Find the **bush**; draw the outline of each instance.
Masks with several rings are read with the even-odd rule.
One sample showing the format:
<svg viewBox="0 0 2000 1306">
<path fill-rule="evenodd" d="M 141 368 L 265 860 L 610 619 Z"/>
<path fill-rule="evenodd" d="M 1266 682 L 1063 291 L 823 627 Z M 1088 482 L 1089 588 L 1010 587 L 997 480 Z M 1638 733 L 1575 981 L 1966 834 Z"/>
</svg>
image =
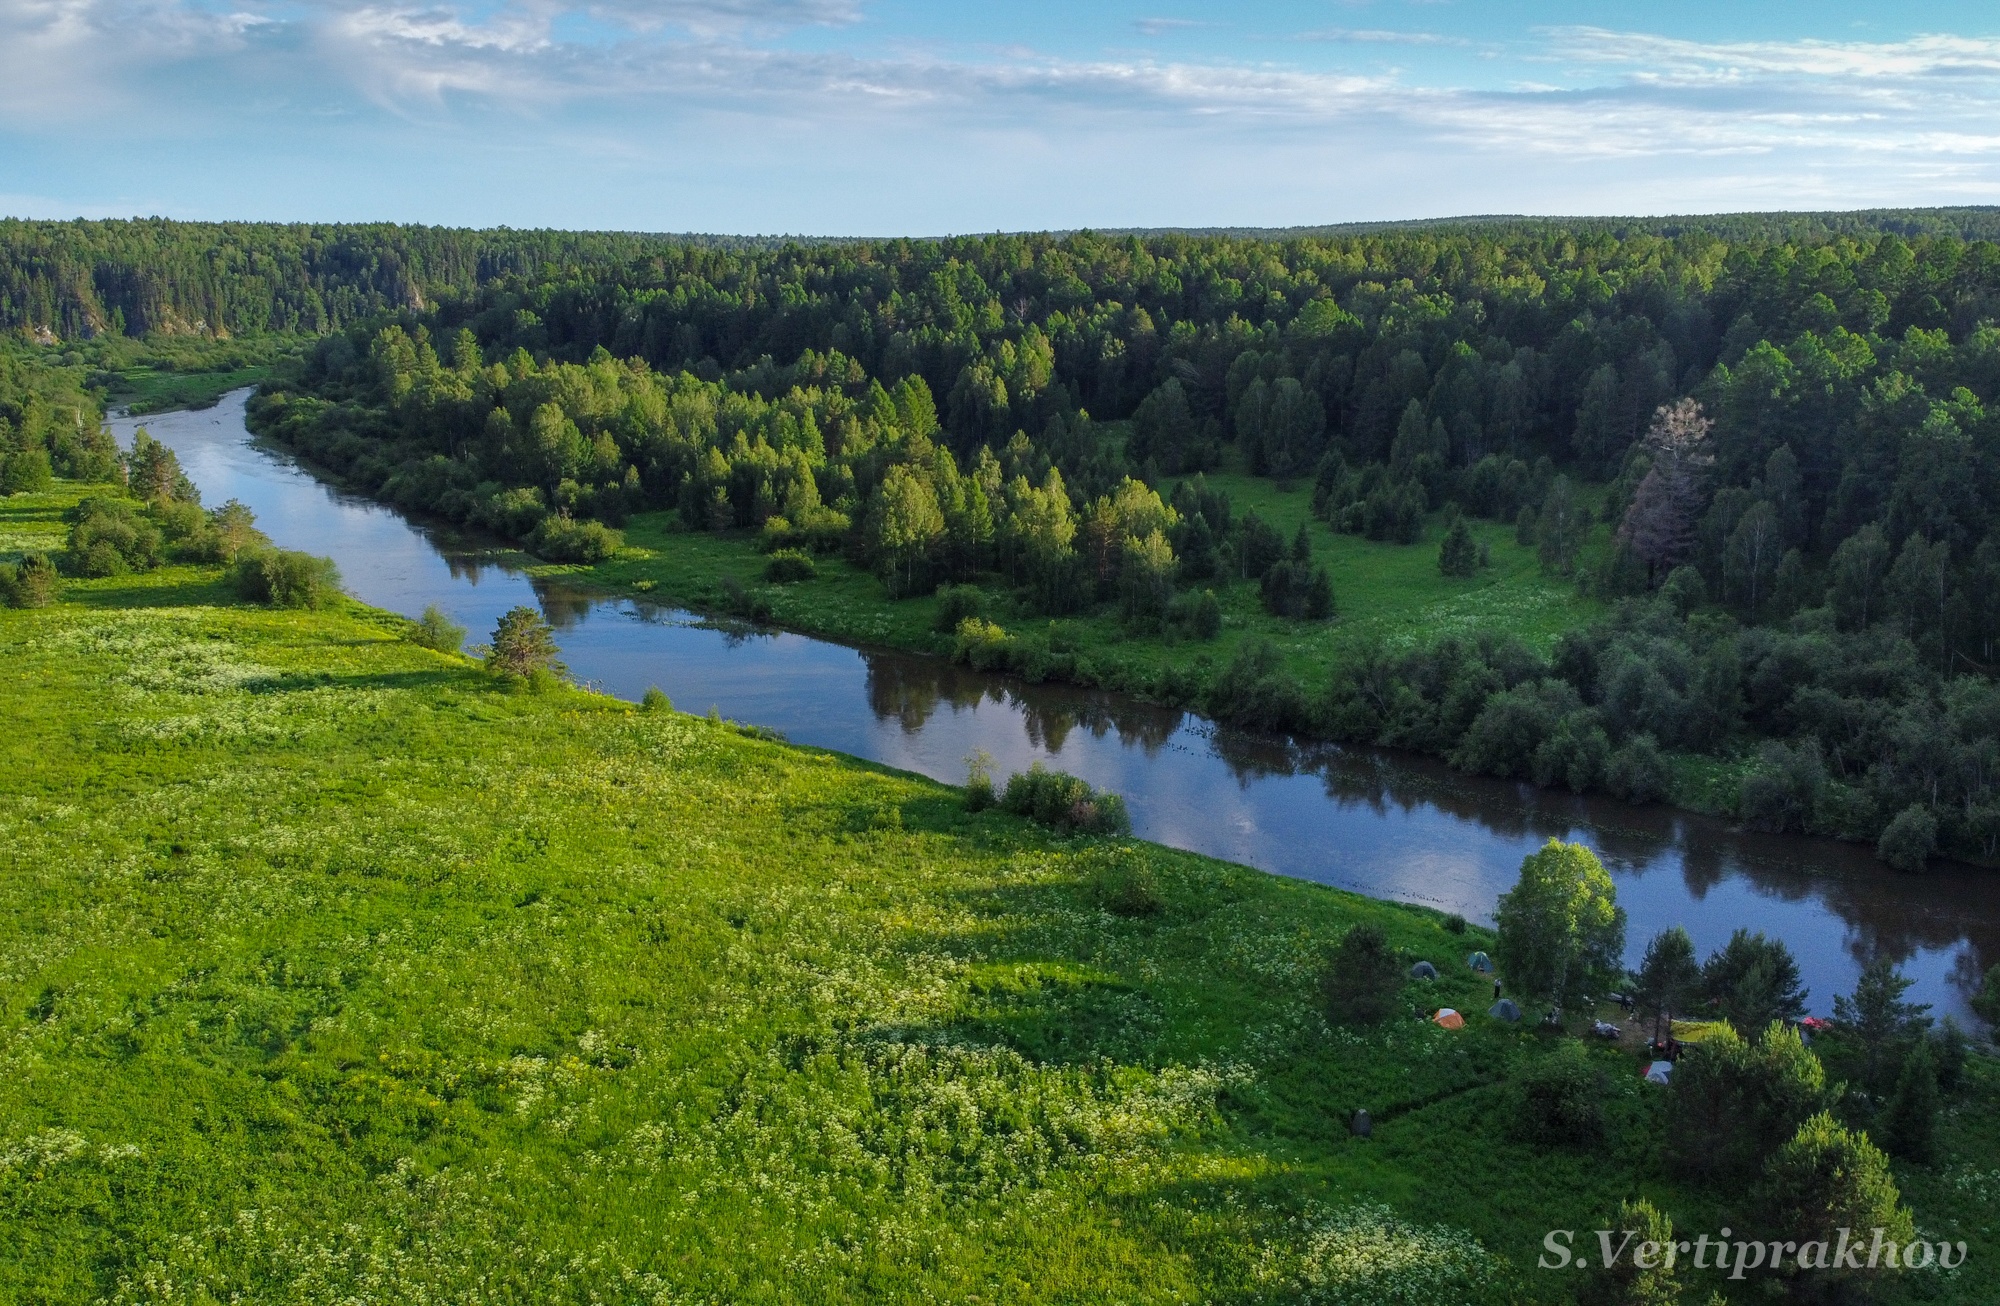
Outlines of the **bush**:
<svg viewBox="0 0 2000 1306">
<path fill-rule="evenodd" d="M 1672 773 L 1666 758 L 1650 734 L 1640 734 L 1629 740 L 1612 754 L 1606 768 L 1605 787 L 1614 795 L 1636 805 L 1663 801 L 1671 791 Z"/>
<path fill-rule="evenodd" d="M 96 497 L 84 499 L 69 514 L 71 525 L 65 558 L 76 575 L 102 578 L 155 567 L 161 562 L 163 542 L 160 530 L 131 499 Z"/>
<path fill-rule="evenodd" d="M 943 633 L 956 633 L 967 618 L 984 618 L 988 607 L 988 595 L 976 585 L 955 585 L 946 584 L 939 587 L 935 594 L 939 604 L 933 623 L 933 629 Z"/>
<path fill-rule="evenodd" d="M 427 605 L 408 637 L 409 641 L 422 647 L 449 654 L 458 654 L 461 650 L 466 633 L 466 629 L 453 623 L 445 613 L 435 605 Z"/>
<path fill-rule="evenodd" d="M 1239 646 L 1234 656 L 1210 686 L 1206 706 L 1212 716 L 1255 729 L 1285 731 L 1299 728 L 1305 717 L 1304 694 L 1296 680 L 1283 667 L 1282 656 L 1274 643 L 1264 639 L 1252 639 Z"/>
<path fill-rule="evenodd" d="M 1525 1139 L 1546 1146 L 1584 1147 L 1603 1139 L 1605 1080 L 1580 1043 L 1565 1039 L 1552 1052 L 1532 1062 L 1516 1081 L 1518 1096 L 1517 1128 Z"/>
<path fill-rule="evenodd" d="M 58 586 L 57 571 L 45 553 L 27 553 L 17 565 L 0 566 L 0 601 L 17 608 L 36 608 L 47 606 L 54 599 Z"/>
<path fill-rule="evenodd" d="M 1137 849 L 1120 848 L 1096 867 L 1091 880 L 1092 895 L 1099 906 L 1112 914 L 1130 918 L 1157 916 L 1165 910 L 1165 903 L 1154 868 Z"/>
<path fill-rule="evenodd" d="M 1404 981 L 1403 966 L 1379 926 L 1363 923 L 1351 926 L 1329 952 L 1320 972 L 1319 986 L 1328 1017 L 1336 1024 L 1375 1025 L 1392 1016 Z"/>
<path fill-rule="evenodd" d="M 1971 1000 L 1973 1010 L 1991 1025 L 2000 1026 L 2000 963 L 1996 963 L 1985 972 L 1980 990 Z"/>
<path fill-rule="evenodd" d="M 1205 589 L 1197 593 L 1189 592 L 1177 596 L 1169 606 L 1168 617 L 1170 625 L 1190 638 L 1206 641 L 1215 638 L 1220 632 L 1222 621 L 1221 605 L 1212 589 Z"/>
<path fill-rule="evenodd" d="M 769 556 L 763 574 L 768 583 L 785 584 L 809 581 L 816 577 L 817 571 L 813 558 L 807 553 L 799 549 L 783 548 L 775 551 Z"/>
<path fill-rule="evenodd" d="M 1600 1260 L 1593 1261 L 1577 1299 L 1579 1306 L 1672 1306 L 1683 1301 L 1683 1284 L 1677 1273 L 1678 1257 L 1670 1257 L 1661 1250 L 1675 1242 L 1672 1221 L 1645 1199 L 1622 1201 L 1598 1227 L 1612 1230 L 1614 1239 L 1624 1239 L 1625 1252 L 1609 1267 Z M 1638 1252 L 1650 1243 L 1645 1259 L 1650 1263 L 1642 1268 Z"/>
<path fill-rule="evenodd" d="M 4 474 L 0 474 L 0 491 L 10 495 L 20 493 L 36 493 L 49 489 L 53 476 L 50 461 L 46 452 L 38 448 L 29 448 L 6 458 Z"/>
<path fill-rule="evenodd" d="M 1121 797 L 1095 790 L 1085 781 L 1063 772 L 1048 770 L 1039 762 L 1026 771 L 1011 775 L 1000 800 L 1002 810 L 1030 818 L 1058 830 L 1102 834 L 1122 834 L 1129 831 L 1129 820 Z"/>
<path fill-rule="evenodd" d="M 970 665 L 981 671 L 1007 668 L 1011 654 L 1011 641 L 1006 631 L 997 625 L 978 617 L 968 617 L 961 620 L 956 629 L 952 660 Z"/>
<path fill-rule="evenodd" d="M 978 812 L 993 807 L 996 801 L 995 789 L 991 776 L 992 758 L 983 750 L 977 750 L 967 758 L 968 776 L 965 788 L 965 808 L 970 812 Z"/>
<path fill-rule="evenodd" d="M 622 534 L 595 520 L 580 521 L 561 515 L 543 518 L 529 537 L 529 546 L 537 555 L 550 561 L 589 564 L 600 562 L 616 553 L 623 543 Z"/>
<path fill-rule="evenodd" d="M 1877 855 L 1883 862 L 1900 871 L 1915 872 L 1924 870 L 1936 849 L 1937 825 L 1935 818 L 1926 806 L 1920 803 L 1913 803 L 1896 816 L 1882 832 L 1877 845 Z"/>
<path fill-rule="evenodd" d="M 233 569 L 235 583 L 242 596 L 252 601 L 282 608 L 317 609 L 323 607 L 341 592 L 339 574 L 332 560 L 296 551 L 280 550 L 257 550 L 241 554 Z"/>
<path fill-rule="evenodd" d="M 642 710 L 651 713 L 667 713 L 673 710 L 672 702 L 668 695 L 657 686 L 649 686 L 642 697 L 640 705 Z"/>
</svg>

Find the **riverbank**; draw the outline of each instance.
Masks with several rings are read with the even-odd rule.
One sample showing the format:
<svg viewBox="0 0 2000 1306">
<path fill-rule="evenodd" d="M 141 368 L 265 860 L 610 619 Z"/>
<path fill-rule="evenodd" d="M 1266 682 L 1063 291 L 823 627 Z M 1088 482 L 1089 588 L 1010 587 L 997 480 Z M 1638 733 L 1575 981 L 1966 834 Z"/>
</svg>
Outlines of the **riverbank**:
<svg viewBox="0 0 2000 1306">
<path fill-rule="evenodd" d="M 408 644 L 404 619 L 348 601 L 318 614 L 239 606 L 210 567 L 68 582 L 53 608 L 0 611 L 7 790 L 0 798 L 0 1002 L 20 1020 L 0 1052 L 12 1091 L 0 1105 L 0 1186 L 12 1214 L 0 1236 L 0 1283 L 20 1298 L 87 1300 L 144 1285 L 155 1295 L 529 1299 L 727 1295 L 746 1300 L 1378 1299 L 1438 1283 L 1467 1300 L 1557 1299 L 1532 1265 L 1547 1227 L 1582 1227 L 1619 1198 L 1643 1191 L 1693 1229 L 1731 1216 L 1654 1171 L 1656 1101 L 1627 1057 L 1602 1049 L 1615 1144 L 1601 1152 L 1550 1151 L 1513 1139 L 1510 1074 L 1540 1041 L 1480 1016 L 1456 1033 L 1405 1016 L 1374 1033 L 1328 1028 L 1316 997 L 1318 956 L 1348 925 L 1367 921 L 1444 972 L 1404 1001 L 1484 1011 L 1486 981 L 1462 964 L 1489 936 L 1441 917 L 1128 840 L 1066 839 L 1000 813 L 966 814 L 953 788 L 710 721 L 574 691 L 511 693 L 470 662 Z M 1987 1206 L 1958 1192 L 1990 1169 L 1996 1080 L 1982 1057 L 1967 1107 L 1944 1117 L 1943 1167 L 1899 1174 L 1932 1237 L 1975 1237 Z M 51 535 L 83 486 L 7 501 L 15 534 Z M 1373 1139 L 1347 1136 L 1355 1106 L 1375 1112 Z"/>
<path fill-rule="evenodd" d="M 1289 537 L 1303 522 L 1315 540 L 1316 556 L 1332 573 L 1342 612 L 1333 622 L 1310 625 L 1273 618 L 1263 610 L 1254 584 L 1221 585 L 1222 628 L 1216 639 L 1200 641 L 1129 631 L 1112 612 L 1053 619 L 1024 612 L 1004 591 L 990 592 L 987 615 L 1020 649 L 977 664 L 1021 675 L 1031 683 L 1050 681 L 1123 693 L 1143 701 L 1199 712 L 1211 710 L 1203 691 L 1246 645 L 1265 640 L 1280 653 L 1280 669 L 1311 694 L 1324 686 L 1338 666 L 1369 651 L 1406 652 L 1444 638 L 1472 639 L 1483 633 L 1511 636 L 1545 656 L 1562 633 L 1604 616 L 1605 605 L 1579 591 L 1571 579 L 1544 575 L 1532 551 L 1494 523 L 1475 523 L 1474 535 L 1494 559 L 1491 567 L 1464 582 L 1440 576 L 1434 560 L 1444 524 L 1434 519 L 1416 545 L 1387 544 L 1335 533 L 1309 515 L 1306 491 L 1280 492 L 1269 481 L 1219 476 L 1214 482 L 1242 495 Z M 529 561 L 529 574 L 601 591 L 759 623 L 839 642 L 951 658 L 965 647 L 940 617 L 942 604 L 934 594 L 895 599 L 875 574 L 836 555 L 815 558 L 816 575 L 806 582 L 777 584 L 765 579 L 769 558 L 755 534 L 690 531 L 670 511 L 636 515 L 623 528 L 625 548 L 595 566 Z M 1733 818 L 1742 778 L 1752 759 L 1669 753 L 1670 780 L 1663 802 L 1700 815 Z"/>
</svg>

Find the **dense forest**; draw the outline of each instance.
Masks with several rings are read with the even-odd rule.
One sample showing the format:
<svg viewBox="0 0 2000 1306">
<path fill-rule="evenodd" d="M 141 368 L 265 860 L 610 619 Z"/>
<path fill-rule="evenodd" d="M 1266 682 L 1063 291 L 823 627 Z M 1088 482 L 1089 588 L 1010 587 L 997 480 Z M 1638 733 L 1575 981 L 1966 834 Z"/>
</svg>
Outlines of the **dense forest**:
<svg viewBox="0 0 2000 1306">
<path fill-rule="evenodd" d="M 1300 684 L 1267 644 L 1140 689 L 1248 723 L 1434 751 L 1467 768 L 1649 799 L 1671 791 L 1673 753 L 1742 761 L 1739 813 L 1756 824 L 1877 839 L 1889 860 L 1914 867 L 1934 850 L 2000 856 L 2000 603 L 2000 247 L 1984 240 L 1994 215 L 1973 212 L 1607 222 L 1493 221 L 1266 238 L 1171 233 L 796 243 L 379 228 L 181 228 L 166 224 L 16 224 L 6 232 L 9 314 L 36 296 L 92 329 L 208 312 L 210 327 L 327 329 L 294 383 L 269 389 L 253 409 L 261 428 L 390 499 L 521 537 L 547 557 L 590 561 L 612 550 L 628 514 L 671 506 L 689 528 L 757 532 L 774 551 L 842 552 L 877 569 L 895 594 L 973 582 L 1047 616 L 1116 607 L 1134 631 L 1214 636 L 1213 590 L 1250 583 L 1285 620 L 1324 622 L 1340 609 L 1303 536 L 1289 540 L 1209 487 L 1200 473 L 1228 467 L 1311 487 L 1316 509 L 1336 531 L 1409 542 L 1441 513 L 1509 522 L 1552 571 L 1620 606 L 1542 656 L 1499 632 L 1406 651 L 1359 647 L 1321 684 Z M 970 657 L 1062 675 L 1063 649 L 1003 638 L 968 601 L 960 634 Z M 1457 531 L 1439 561 L 1448 572 L 1480 565 Z M 154 308 L 121 298 L 121 267 L 149 288 Z"/>
</svg>

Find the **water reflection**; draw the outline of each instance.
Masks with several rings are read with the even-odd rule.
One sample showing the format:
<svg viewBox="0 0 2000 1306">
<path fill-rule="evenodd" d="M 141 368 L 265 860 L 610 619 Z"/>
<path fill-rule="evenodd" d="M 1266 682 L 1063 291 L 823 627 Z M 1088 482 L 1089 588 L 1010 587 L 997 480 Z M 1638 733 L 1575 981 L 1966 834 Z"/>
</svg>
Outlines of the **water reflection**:
<svg viewBox="0 0 2000 1306">
<path fill-rule="evenodd" d="M 1869 957 L 1886 953 L 1909 968 L 1916 998 L 1969 1020 L 1965 999 L 2000 953 L 2000 878 L 1965 867 L 1913 877 L 1887 872 L 1864 849 L 1825 841 L 1741 833 L 1707 818 L 1459 775 L 1428 759 L 1288 741 L 1224 728 L 1172 709 L 1071 686 L 1035 685 L 899 653 L 852 648 L 729 622 L 710 622 L 660 604 L 596 595 L 559 582 L 530 581 L 504 546 L 411 521 L 382 506 L 337 492 L 247 439 L 239 394 L 213 410 L 146 419 L 154 434 L 174 448 L 209 503 L 241 498 L 280 545 L 333 555 L 357 598 L 412 616 L 434 603 L 481 638 L 509 606 L 536 604 L 556 627 L 564 658 L 577 678 L 629 699 L 658 684 L 682 708 L 773 726 L 794 740 L 956 782 L 975 749 L 990 753 L 1001 776 L 1042 760 L 1124 794 L 1141 836 L 1302 878 L 1490 920 L 1496 897 L 1511 886 L 1522 858 L 1549 837 L 1583 839 L 1603 855 L 1630 916 L 1632 960 L 1655 930 L 1684 924 L 1705 954 L 1741 925 L 1783 937 L 1798 955 L 1815 1011 L 1826 1012 Z"/>
</svg>

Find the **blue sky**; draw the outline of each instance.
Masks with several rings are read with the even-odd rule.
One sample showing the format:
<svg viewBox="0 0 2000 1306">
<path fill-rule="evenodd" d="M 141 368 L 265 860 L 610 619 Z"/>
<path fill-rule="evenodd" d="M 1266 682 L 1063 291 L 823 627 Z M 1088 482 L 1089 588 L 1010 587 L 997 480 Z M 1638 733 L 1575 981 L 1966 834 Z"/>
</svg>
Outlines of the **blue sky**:
<svg viewBox="0 0 2000 1306">
<path fill-rule="evenodd" d="M 749 233 L 908 234 L 1101 226 L 1282 225 L 1475 213 L 1648 213 L 2000 202 L 2000 9 L 1969 4 L 1697 3 L 1639 5 L 1453 0 L 1271 0 L 1265 3 L 921 3 L 899 0 L 0 0 L 0 212 L 26 216 L 348 219 Z"/>
</svg>

